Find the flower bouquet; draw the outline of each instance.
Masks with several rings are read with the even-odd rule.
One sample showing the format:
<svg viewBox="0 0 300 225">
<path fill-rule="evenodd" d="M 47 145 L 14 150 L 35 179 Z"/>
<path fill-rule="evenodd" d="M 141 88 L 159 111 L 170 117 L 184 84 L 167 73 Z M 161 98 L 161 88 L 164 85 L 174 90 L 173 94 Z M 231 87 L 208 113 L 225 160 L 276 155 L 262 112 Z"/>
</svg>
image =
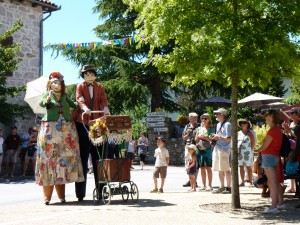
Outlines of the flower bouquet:
<svg viewBox="0 0 300 225">
<path fill-rule="evenodd" d="M 89 136 L 94 145 L 99 145 L 104 142 L 106 141 L 108 131 L 106 123 L 105 117 L 101 117 L 101 118 L 94 120 L 90 121 L 89 128 L 90 126 Z"/>
</svg>

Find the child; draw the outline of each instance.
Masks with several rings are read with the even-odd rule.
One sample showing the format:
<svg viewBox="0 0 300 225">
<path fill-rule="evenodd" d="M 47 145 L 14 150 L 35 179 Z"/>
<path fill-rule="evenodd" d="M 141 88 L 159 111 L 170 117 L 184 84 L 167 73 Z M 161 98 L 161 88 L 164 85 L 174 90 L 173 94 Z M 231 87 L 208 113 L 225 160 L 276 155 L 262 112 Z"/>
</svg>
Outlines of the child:
<svg viewBox="0 0 300 225">
<path fill-rule="evenodd" d="M 155 151 L 154 157 L 156 157 L 155 166 L 155 168 L 153 174 L 154 185 L 154 189 L 149 192 L 151 193 L 163 193 L 163 189 L 165 180 L 167 173 L 167 167 L 169 164 L 169 154 L 168 150 L 164 147 L 165 145 L 165 139 L 162 137 L 158 137 L 157 140 L 157 144 L 158 148 Z M 161 184 L 160 189 L 158 189 L 158 185 L 157 178 L 159 178 L 159 174 L 161 179 Z"/>
<path fill-rule="evenodd" d="M 196 146 L 193 144 L 191 144 L 187 146 L 189 155 L 189 163 L 187 167 L 186 165 L 186 169 L 188 176 L 189 174 L 190 185 L 191 183 L 191 190 L 190 188 L 189 192 L 195 192 L 196 190 L 196 179 L 197 165 Z"/>
</svg>

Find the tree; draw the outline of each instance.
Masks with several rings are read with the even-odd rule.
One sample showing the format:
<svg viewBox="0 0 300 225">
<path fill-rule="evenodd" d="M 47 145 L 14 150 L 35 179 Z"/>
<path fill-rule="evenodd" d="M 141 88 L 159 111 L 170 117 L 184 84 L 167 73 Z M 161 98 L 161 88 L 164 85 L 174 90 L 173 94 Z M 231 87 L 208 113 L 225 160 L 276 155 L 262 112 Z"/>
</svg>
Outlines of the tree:
<svg viewBox="0 0 300 225">
<path fill-rule="evenodd" d="M 49 46 L 51 48 L 58 51 L 69 60 L 80 66 L 88 63 L 94 65 L 97 70 L 98 78 L 104 85 L 109 98 L 111 112 L 115 114 L 124 112 L 124 109 L 144 108 L 146 106 L 148 110 L 155 111 L 156 108 L 161 108 L 171 112 L 179 109 L 178 105 L 173 101 L 172 96 L 176 96 L 180 91 L 175 87 L 171 87 L 170 83 L 174 76 L 172 73 L 161 73 L 150 63 L 146 65 L 142 64 L 143 59 L 147 57 L 149 46 L 145 44 L 141 49 L 137 49 L 134 45 L 121 46 L 117 45 L 112 46 L 102 46 L 91 49 L 86 48 L 74 49 L 62 49 L 58 46 Z M 128 11 L 128 6 L 121 1 L 117 0 L 97 0 L 94 9 L 94 13 L 99 13 L 99 18 L 105 21 L 94 29 L 97 35 L 103 40 L 111 40 L 131 36 L 134 29 L 134 23 L 136 16 L 136 12 L 130 12 L 125 16 L 126 11 Z M 170 51 L 172 44 L 170 43 L 154 50 L 159 54 Z"/>
<path fill-rule="evenodd" d="M 286 103 L 291 105 L 295 104 L 300 103 L 300 82 L 298 78 L 295 78 L 293 79 L 292 80 L 291 95 L 287 97 L 284 101 Z"/>
<path fill-rule="evenodd" d="M 231 86 L 231 95 L 232 105 L 231 116 L 233 128 L 232 139 L 232 208 L 240 208 L 240 203 L 238 181 L 237 152 L 237 110 L 238 88 L 246 85 L 266 87 L 273 77 L 283 77 L 296 76 L 299 70 L 299 45 L 291 37 L 299 36 L 300 8 L 300 2 L 295 0 L 287 1 L 270 1 L 266 0 L 256 1 L 248 0 L 241 2 L 234 0 L 206 0 L 202 1 L 194 0 L 124 0 L 133 9 L 138 12 L 137 25 L 140 29 L 140 46 L 144 43 L 150 44 L 149 59 L 161 71 L 168 73 L 176 73 L 173 85 L 180 83 L 191 85 L 201 81 L 205 82 L 215 80 L 225 86 Z M 170 54 L 158 55 L 154 52 L 155 48 L 167 43 L 170 39 L 174 40 L 176 45 Z"/>
<path fill-rule="evenodd" d="M 17 69 L 17 65 L 22 60 L 18 54 L 20 51 L 20 44 L 11 43 L 6 41 L 13 37 L 11 36 L 23 26 L 21 20 L 17 20 L 10 29 L 6 30 L 3 34 L 0 35 L 0 112 L 1 110 L 0 118 L 0 122 L 6 124 L 10 123 L 13 116 L 19 117 L 23 115 L 25 111 L 25 107 L 21 106 L 18 104 L 13 104 L 7 103 L 7 96 L 14 97 L 18 96 L 20 91 L 24 91 L 26 89 L 23 87 L 7 87 L 6 81 L 7 75 L 11 73 Z"/>
</svg>

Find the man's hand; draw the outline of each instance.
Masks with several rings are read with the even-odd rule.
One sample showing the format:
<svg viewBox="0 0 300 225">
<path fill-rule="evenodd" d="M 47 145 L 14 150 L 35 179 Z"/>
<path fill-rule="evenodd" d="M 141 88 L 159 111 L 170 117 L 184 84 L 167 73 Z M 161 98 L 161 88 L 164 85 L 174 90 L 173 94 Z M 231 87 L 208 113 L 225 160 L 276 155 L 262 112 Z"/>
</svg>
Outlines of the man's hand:
<svg viewBox="0 0 300 225">
<path fill-rule="evenodd" d="M 85 114 L 90 115 L 91 115 L 91 110 L 87 108 L 84 108 L 84 110 Z"/>
</svg>

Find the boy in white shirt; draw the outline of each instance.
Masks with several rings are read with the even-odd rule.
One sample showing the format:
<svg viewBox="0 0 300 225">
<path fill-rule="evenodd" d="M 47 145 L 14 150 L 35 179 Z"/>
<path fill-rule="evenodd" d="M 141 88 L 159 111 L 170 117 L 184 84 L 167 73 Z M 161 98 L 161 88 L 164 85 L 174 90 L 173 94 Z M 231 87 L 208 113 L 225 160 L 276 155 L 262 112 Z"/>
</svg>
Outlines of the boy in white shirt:
<svg viewBox="0 0 300 225">
<path fill-rule="evenodd" d="M 164 147 L 165 145 L 165 139 L 162 137 L 158 137 L 157 140 L 157 144 L 158 148 L 155 151 L 154 157 L 156 157 L 155 166 L 155 168 L 153 172 L 154 187 L 155 188 L 149 192 L 151 193 L 163 193 L 163 189 L 167 172 L 167 167 L 169 164 L 169 154 L 168 150 Z M 161 185 L 159 190 L 158 188 L 158 183 L 157 179 L 159 178 L 160 175 L 161 181 Z"/>
</svg>

